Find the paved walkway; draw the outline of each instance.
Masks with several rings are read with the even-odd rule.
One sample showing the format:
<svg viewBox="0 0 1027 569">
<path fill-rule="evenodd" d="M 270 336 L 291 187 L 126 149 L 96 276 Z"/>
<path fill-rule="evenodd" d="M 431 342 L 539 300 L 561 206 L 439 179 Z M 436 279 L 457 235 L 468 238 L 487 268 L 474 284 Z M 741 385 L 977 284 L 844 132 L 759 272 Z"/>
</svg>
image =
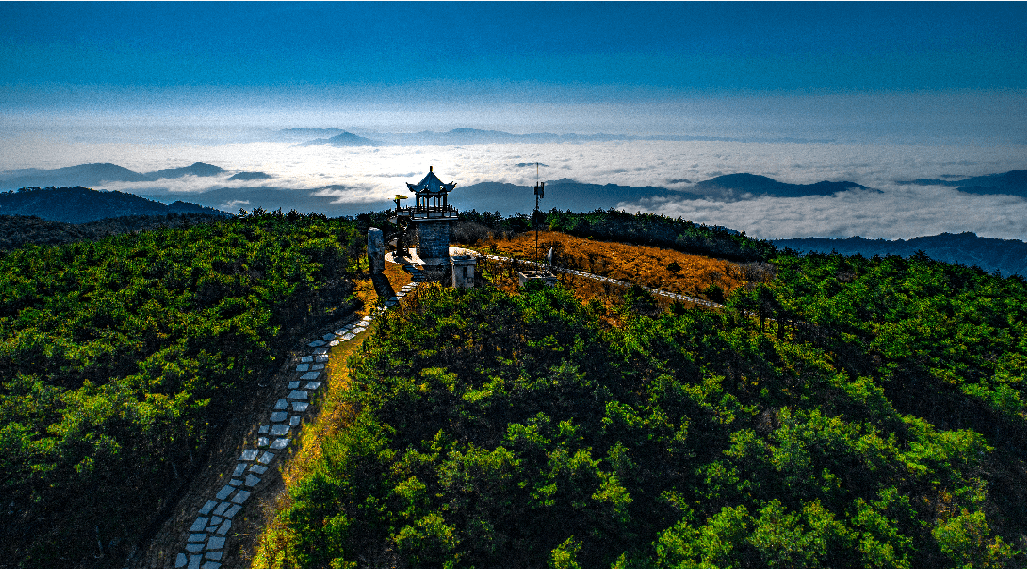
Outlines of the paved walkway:
<svg viewBox="0 0 1027 569">
<path fill-rule="evenodd" d="M 232 538 L 232 521 L 251 497 L 262 490 L 261 478 L 289 445 L 303 425 L 303 417 L 310 408 L 310 398 L 322 387 L 329 348 L 350 340 L 369 326 L 374 317 L 395 304 L 418 284 L 411 282 L 373 312 L 359 320 L 354 319 L 337 330 L 308 343 L 309 353 L 294 360 L 294 373 L 279 388 L 284 396 L 276 401 L 268 411 L 267 419 L 257 427 L 257 438 L 244 446 L 228 482 L 201 507 L 188 529 L 189 535 L 183 551 L 177 554 L 174 567 L 192 569 L 219 569 L 226 547 L 226 541 Z"/>
<path fill-rule="evenodd" d="M 543 268 L 558 272 L 567 273 L 599 281 L 627 287 L 631 287 L 635 284 L 627 281 L 621 281 L 595 274 L 571 269 L 555 267 L 534 262 L 517 259 L 517 263 L 536 268 Z M 658 289 L 650 288 L 638 285 L 653 294 L 678 300 L 685 301 L 714 308 L 722 308 L 723 305 L 704 299 L 687 296 Z M 514 262 L 514 258 L 494 255 L 483 255 L 484 257 L 494 261 L 507 262 Z"/>
</svg>

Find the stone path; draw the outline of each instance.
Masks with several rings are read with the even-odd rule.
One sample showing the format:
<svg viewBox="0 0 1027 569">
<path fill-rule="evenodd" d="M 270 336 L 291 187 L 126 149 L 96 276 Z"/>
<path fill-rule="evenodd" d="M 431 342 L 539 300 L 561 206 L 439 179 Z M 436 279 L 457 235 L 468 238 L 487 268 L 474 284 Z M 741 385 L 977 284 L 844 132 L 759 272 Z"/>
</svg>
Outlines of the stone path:
<svg viewBox="0 0 1027 569">
<path fill-rule="evenodd" d="M 628 287 L 632 286 L 635 284 L 627 281 L 621 281 L 595 274 L 586 272 L 563 268 L 554 267 L 533 262 L 518 259 L 517 262 L 533 267 L 549 269 L 558 272 L 573 274 L 579 276 L 613 284 Z M 642 288 L 654 294 L 678 300 L 686 301 L 714 308 L 722 308 L 723 306 L 708 300 L 682 295 L 659 289 L 654 289 L 638 285 Z M 494 255 L 484 255 L 487 259 L 504 262 L 514 262 L 512 258 Z"/>
<path fill-rule="evenodd" d="M 324 384 L 324 372 L 330 348 L 351 339 L 368 328 L 373 319 L 389 307 L 395 306 L 401 298 L 416 287 L 418 283 L 410 283 L 364 318 L 351 321 L 332 333 L 328 333 L 308 343 L 309 353 L 294 360 L 295 372 L 280 388 L 284 396 L 278 399 L 269 410 L 268 419 L 257 427 L 257 439 L 245 445 L 228 482 L 201 507 L 188 529 L 189 535 L 184 550 L 176 555 L 174 567 L 192 569 L 220 569 L 227 540 L 231 538 L 232 521 L 251 497 L 262 489 L 260 485 L 263 476 L 302 428 L 304 415 L 310 407 L 310 399 Z"/>
</svg>

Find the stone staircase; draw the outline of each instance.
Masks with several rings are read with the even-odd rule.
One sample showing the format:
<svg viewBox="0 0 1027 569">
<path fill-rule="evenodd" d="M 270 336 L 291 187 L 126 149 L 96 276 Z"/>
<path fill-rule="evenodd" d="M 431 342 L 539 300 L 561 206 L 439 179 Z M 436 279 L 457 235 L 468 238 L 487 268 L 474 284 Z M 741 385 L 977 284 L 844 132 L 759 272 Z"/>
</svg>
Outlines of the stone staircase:
<svg viewBox="0 0 1027 569">
<path fill-rule="evenodd" d="M 353 319 L 334 332 L 330 332 L 306 344 L 309 355 L 298 356 L 292 363 L 293 372 L 277 389 L 280 395 L 259 424 L 253 426 L 255 431 L 243 441 L 237 463 L 227 478 L 228 482 L 199 509 L 187 530 L 182 531 L 184 550 L 177 553 L 174 562 L 174 569 L 221 569 L 228 541 L 234 537 L 231 532 L 233 521 L 252 494 L 262 492 L 269 482 L 262 482 L 269 468 L 277 467 L 275 460 L 282 456 L 304 425 L 311 401 L 328 378 L 325 373 L 329 350 L 340 343 L 350 341 L 369 328 L 373 320 L 417 287 L 417 283 L 410 283 L 392 296 L 386 297 L 362 319 Z"/>
<path fill-rule="evenodd" d="M 413 281 L 418 283 L 425 282 L 432 280 L 429 276 L 426 271 L 422 270 L 411 264 L 403 264 L 402 270 L 410 274 Z"/>
</svg>

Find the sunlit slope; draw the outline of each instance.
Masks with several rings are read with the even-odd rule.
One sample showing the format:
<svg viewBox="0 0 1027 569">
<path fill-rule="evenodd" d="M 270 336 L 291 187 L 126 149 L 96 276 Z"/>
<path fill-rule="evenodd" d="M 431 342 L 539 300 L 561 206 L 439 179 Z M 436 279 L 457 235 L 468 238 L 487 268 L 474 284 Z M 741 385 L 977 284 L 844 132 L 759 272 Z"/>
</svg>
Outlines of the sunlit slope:
<svg viewBox="0 0 1027 569">
<path fill-rule="evenodd" d="M 490 238 L 479 241 L 475 246 L 480 252 L 489 252 L 522 260 L 546 262 L 549 250 L 553 250 L 553 267 L 583 271 L 642 286 L 686 295 L 699 296 L 707 294 L 710 288 L 715 286 L 728 293 L 748 281 L 765 277 L 757 263 L 740 264 L 704 256 L 687 254 L 668 248 L 601 241 L 568 235 L 564 233 L 547 231 L 538 234 L 539 252 L 537 258 L 535 251 L 535 234 L 530 232 L 513 235 L 509 238 Z"/>
</svg>

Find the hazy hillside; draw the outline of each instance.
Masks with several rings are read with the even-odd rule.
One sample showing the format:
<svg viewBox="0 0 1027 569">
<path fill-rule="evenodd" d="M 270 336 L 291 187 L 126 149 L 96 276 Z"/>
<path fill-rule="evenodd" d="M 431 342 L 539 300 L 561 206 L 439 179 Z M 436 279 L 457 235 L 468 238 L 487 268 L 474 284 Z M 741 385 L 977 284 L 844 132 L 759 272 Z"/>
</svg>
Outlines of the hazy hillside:
<svg viewBox="0 0 1027 569">
<path fill-rule="evenodd" d="M 380 144 L 373 140 L 345 131 L 335 136 L 328 138 L 320 138 L 304 143 L 305 146 L 316 145 L 345 146 L 379 146 Z"/>
<path fill-rule="evenodd" d="M 812 251 L 827 253 L 834 251 L 846 255 L 860 254 L 866 257 L 894 255 L 908 257 L 921 250 L 930 258 L 946 262 L 979 267 L 988 272 L 1000 271 L 1004 275 L 1018 274 L 1027 277 L 1027 243 L 1018 240 L 977 237 L 974 233 L 965 232 L 958 234 L 944 233 L 934 236 L 892 240 L 853 237 L 844 239 L 814 238 L 781 239 L 771 241 L 780 248 L 788 247 L 801 252 Z"/>
<path fill-rule="evenodd" d="M 1012 170 L 1005 173 L 966 178 L 944 179 L 920 179 L 904 181 L 898 181 L 899 184 L 920 185 L 937 185 L 957 188 L 959 192 L 981 195 L 1012 195 L 1027 198 L 1027 170 Z"/>
<path fill-rule="evenodd" d="M 720 176 L 696 183 L 689 191 L 704 196 L 741 199 L 747 197 L 756 197 L 768 195 L 782 197 L 825 196 L 852 189 L 864 189 L 860 185 L 853 182 L 835 182 L 823 181 L 812 184 L 793 184 L 781 182 L 767 177 L 745 173 L 739 173 Z"/>
<path fill-rule="evenodd" d="M 48 220 L 72 223 L 80 223 L 108 218 L 135 215 L 199 214 L 226 215 L 218 210 L 180 201 L 168 205 L 130 194 L 114 191 L 99 191 L 83 187 L 62 187 L 60 188 L 24 188 L 20 190 L 0 193 L 0 215 L 12 215 L 35 216 Z"/>
<path fill-rule="evenodd" d="M 257 171 L 258 172 L 239 172 L 230 177 L 229 180 L 260 180 L 271 179 L 274 177 L 266 173 Z"/>
<path fill-rule="evenodd" d="M 108 163 L 91 163 L 51 170 L 30 169 L 7 172 L 0 180 L 0 189 L 15 189 L 24 187 L 99 186 L 106 182 L 151 182 L 163 179 L 175 179 L 190 175 L 200 177 L 212 177 L 225 172 L 219 167 L 199 162 L 186 167 L 159 170 L 146 173 L 139 173 L 117 165 Z"/>
</svg>

